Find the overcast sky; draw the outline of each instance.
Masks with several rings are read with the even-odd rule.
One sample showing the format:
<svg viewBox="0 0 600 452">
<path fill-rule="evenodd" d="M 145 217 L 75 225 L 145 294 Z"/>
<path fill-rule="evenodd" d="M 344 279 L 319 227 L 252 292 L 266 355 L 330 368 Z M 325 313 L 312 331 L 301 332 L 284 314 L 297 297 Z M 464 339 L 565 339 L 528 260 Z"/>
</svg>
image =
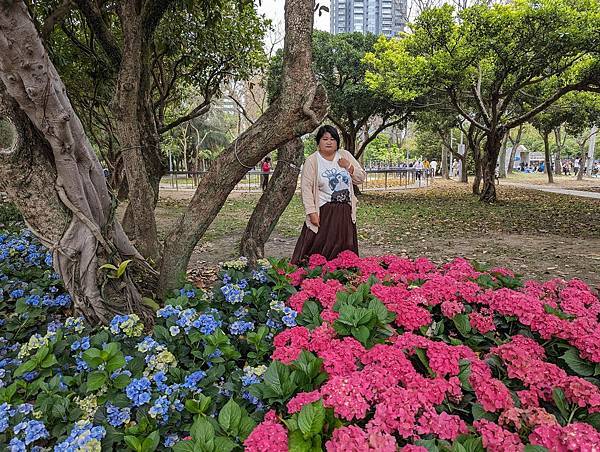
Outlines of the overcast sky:
<svg viewBox="0 0 600 452">
<path fill-rule="evenodd" d="M 280 39 L 282 39 L 284 34 L 284 8 L 285 0 L 262 0 L 262 5 L 258 9 L 259 13 L 263 14 L 268 18 L 272 20 L 274 28 L 276 29 L 275 35 Z M 315 28 L 322 30 L 329 31 L 329 19 L 330 17 L 328 12 L 324 12 L 321 16 L 315 13 Z M 330 0 L 319 0 L 318 2 L 320 5 L 329 7 Z M 268 36 L 265 43 L 267 47 L 270 47 L 274 36 Z M 283 42 L 282 41 L 277 47 L 283 47 Z"/>
</svg>

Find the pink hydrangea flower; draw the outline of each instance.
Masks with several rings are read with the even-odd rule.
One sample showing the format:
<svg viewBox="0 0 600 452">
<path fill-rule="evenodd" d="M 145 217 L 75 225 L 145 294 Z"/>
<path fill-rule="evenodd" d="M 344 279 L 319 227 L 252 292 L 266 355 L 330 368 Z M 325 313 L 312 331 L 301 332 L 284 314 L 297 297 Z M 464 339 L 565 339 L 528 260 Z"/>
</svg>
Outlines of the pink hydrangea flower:
<svg viewBox="0 0 600 452">
<path fill-rule="evenodd" d="M 398 449 L 395 439 L 389 434 L 378 432 L 366 432 L 358 426 L 346 426 L 334 430 L 332 437 L 325 445 L 327 452 L 361 452 L 365 451 L 390 452 L 394 452 Z"/>
<path fill-rule="evenodd" d="M 321 397 L 319 389 L 311 392 L 305 392 L 299 393 L 287 402 L 287 408 L 289 413 L 296 413 L 302 410 L 303 406 L 319 400 Z"/>
<path fill-rule="evenodd" d="M 472 424 L 481 435 L 484 448 L 489 452 L 505 452 L 509 451 L 520 452 L 524 450 L 524 446 L 517 434 L 504 429 L 498 425 L 490 421 L 484 419 L 480 419 Z"/>
<path fill-rule="evenodd" d="M 254 429 L 244 442 L 245 452 L 262 452 L 266 451 L 275 452 L 288 452 L 288 440 L 287 431 L 284 426 L 277 422 L 276 413 L 272 410 L 265 415 L 265 419 Z"/>
</svg>

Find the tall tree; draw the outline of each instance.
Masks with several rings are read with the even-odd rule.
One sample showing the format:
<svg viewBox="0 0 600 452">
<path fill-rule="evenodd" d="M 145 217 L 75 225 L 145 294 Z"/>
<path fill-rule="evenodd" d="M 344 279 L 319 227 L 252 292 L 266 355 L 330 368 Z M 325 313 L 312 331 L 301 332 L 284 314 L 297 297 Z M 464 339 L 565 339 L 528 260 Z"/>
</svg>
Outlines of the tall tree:
<svg viewBox="0 0 600 452">
<path fill-rule="evenodd" d="M 600 9 L 598 2 L 553 0 L 520 0 L 506 4 L 478 4 L 464 9 L 457 14 L 450 5 L 428 10 L 420 15 L 413 26 L 414 33 L 405 39 L 377 42 L 375 55 L 370 57 L 373 67 L 373 76 L 367 78 L 372 86 L 393 96 L 398 91 L 404 93 L 412 89 L 418 93 L 429 92 L 446 93 L 457 112 L 485 133 L 486 138 L 482 161 L 483 188 L 480 195 L 481 201 L 492 202 L 496 201 L 495 172 L 499 153 L 504 137 L 509 130 L 523 124 L 555 102 L 568 92 L 580 90 L 600 90 L 597 32 Z M 555 89 L 525 112 L 512 107 L 524 90 L 550 79 L 554 81 Z M 475 106 L 480 116 L 479 121 L 470 113 L 465 101 Z"/>
<path fill-rule="evenodd" d="M 87 0 L 75 0 L 59 16 L 41 6 L 34 9 L 46 35 L 51 53 L 58 61 L 59 73 L 66 75 L 67 87 L 75 93 L 76 109 L 83 118 L 88 133 L 99 141 L 109 136 L 110 152 L 99 142 L 99 147 L 112 171 L 113 187 L 119 188 L 121 200 L 131 191 L 130 202 L 125 215 L 124 226 L 146 256 L 157 258 L 159 249 L 152 212 L 157 199 L 159 182 L 166 169 L 164 155 L 160 149 L 161 136 L 181 124 L 204 114 L 209 110 L 213 98 L 219 94 L 224 82 L 233 78 L 249 78 L 255 69 L 263 64 L 262 37 L 265 31 L 264 21 L 258 17 L 252 2 L 231 0 L 223 1 L 195 1 L 185 2 L 142 0 L 112 2 Z M 185 33 L 180 32 L 185 23 Z M 83 61 L 75 65 L 71 61 Z"/>
<path fill-rule="evenodd" d="M 115 312 L 136 312 L 146 320 L 151 316 L 141 301 L 141 296 L 127 272 L 117 281 L 100 276 L 99 265 L 109 262 L 118 263 L 127 259 L 144 260 L 132 245 L 114 216 L 114 210 L 101 166 L 88 140 L 78 116 L 73 110 L 64 86 L 41 41 L 24 3 L 19 1 L 2 1 L 0 5 L 0 78 L 4 86 L 1 91 L 3 107 L 19 131 L 19 145 L 12 155 L 2 157 L 8 161 L 1 167 L 15 178 L 4 182 L 9 186 L 7 191 L 16 202 L 36 235 L 52 250 L 55 268 L 62 276 L 66 287 L 73 299 L 75 311 L 96 322 L 107 322 Z M 28 181 L 15 174 L 15 167 L 26 165 L 29 160 Z M 25 200 L 19 191 L 20 185 L 34 196 Z"/>
<path fill-rule="evenodd" d="M 73 297 L 76 310 L 92 321 L 107 322 L 112 312 L 138 312 L 143 316 L 146 311 L 134 283 L 126 271 L 122 280 L 110 279 L 104 287 L 105 300 L 100 292 L 99 265 L 109 261 L 117 264 L 130 257 L 144 264 L 143 258 L 131 244 L 114 215 L 114 208 L 100 164 L 88 140 L 81 123 L 66 94 L 66 90 L 43 45 L 23 1 L 1 1 L 0 6 L 0 76 L 8 95 L 2 97 L 3 109 L 13 111 L 11 118 L 22 136 L 34 143 L 49 143 L 45 146 L 19 147 L 28 154 L 14 153 L 8 156 L 10 165 L 2 165 L 2 171 L 12 175 L 19 164 L 23 166 L 31 159 L 32 171 L 28 173 L 27 190 L 38 195 L 28 199 L 19 195 L 18 178 L 5 181 L 10 197 L 16 201 L 34 232 L 53 250 L 56 269 L 64 279 L 67 288 Z M 260 119 L 224 151 L 211 167 L 186 210 L 164 242 L 161 271 L 158 279 L 162 294 L 177 286 L 179 276 L 184 275 L 193 249 L 220 209 L 234 186 L 246 174 L 247 166 L 253 166 L 270 151 L 314 129 L 324 117 L 327 107 L 326 92 L 316 82 L 312 69 L 311 39 L 313 19 L 313 3 L 302 0 L 286 0 L 286 30 L 282 92 L 283 101 L 275 101 Z"/>
</svg>

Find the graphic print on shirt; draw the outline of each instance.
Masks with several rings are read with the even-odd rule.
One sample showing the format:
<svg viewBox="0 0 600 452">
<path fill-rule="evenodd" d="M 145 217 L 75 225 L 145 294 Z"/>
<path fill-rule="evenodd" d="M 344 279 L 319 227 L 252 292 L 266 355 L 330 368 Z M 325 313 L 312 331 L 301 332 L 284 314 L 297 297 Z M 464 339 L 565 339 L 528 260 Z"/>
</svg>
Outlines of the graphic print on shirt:
<svg viewBox="0 0 600 452">
<path fill-rule="evenodd" d="M 327 179 L 331 193 L 331 202 L 336 203 L 349 203 L 350 201 L 349 181 L 350 181 L 349 173 L 345 170 L 340 171 L 334 168 L 330 168 L 322 173 L 321 176 Z"/>
</svg>

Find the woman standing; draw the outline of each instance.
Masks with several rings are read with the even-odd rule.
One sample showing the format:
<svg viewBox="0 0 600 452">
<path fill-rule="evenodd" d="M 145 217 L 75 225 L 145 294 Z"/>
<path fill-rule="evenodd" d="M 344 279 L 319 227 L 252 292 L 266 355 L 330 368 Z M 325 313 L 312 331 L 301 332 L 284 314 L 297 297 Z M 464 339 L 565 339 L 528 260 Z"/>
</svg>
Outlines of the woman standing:
<svg viewBox="0 0 600 452">
<path fill-rule="evenodd" d="M 359 184 L 364 181 L 366 174 L 354 157 L 347 151 L 339 149 L 340 138 L 336 129 L 329 125 L 324 125 L 317 132 L 316 139 L 318 150 L 306 159 L 303 167 L 301 179 L 301 193 L 306 215 L 306 219 L 290 263 L 297 264 L 314 254 L 320 254 L 329 260 L 335 258 L 341 251 L 348 250 L 358 253 L 358 245 L 356 225 L 356 200 L 353 189 L 353 184 Z"/>
</svg>

